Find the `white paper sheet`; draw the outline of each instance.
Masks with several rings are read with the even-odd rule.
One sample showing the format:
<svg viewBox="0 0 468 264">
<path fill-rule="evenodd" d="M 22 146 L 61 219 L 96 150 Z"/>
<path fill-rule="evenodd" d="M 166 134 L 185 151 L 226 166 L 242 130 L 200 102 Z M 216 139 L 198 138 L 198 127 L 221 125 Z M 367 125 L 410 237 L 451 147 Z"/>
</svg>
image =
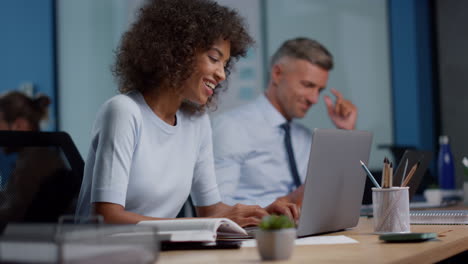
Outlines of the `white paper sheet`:
<svg viewBox="0 0 468 264">
<path fill-rule="evenodd" d="M 346 244 L 359 243 L 359 242 L 349 237 L 343 235 L 339 235 L 337 236 L 316 236 L 301 238 L 299 238 L 295 240 L 295 244 L 296 246 L 301 245 L 319 245 L 340 244 Z M 252 240 L 243 241 L 242 246 L 243 247 L 256 247 L 256 240 L 254 239 L 250 239 Z"/>
</svg>

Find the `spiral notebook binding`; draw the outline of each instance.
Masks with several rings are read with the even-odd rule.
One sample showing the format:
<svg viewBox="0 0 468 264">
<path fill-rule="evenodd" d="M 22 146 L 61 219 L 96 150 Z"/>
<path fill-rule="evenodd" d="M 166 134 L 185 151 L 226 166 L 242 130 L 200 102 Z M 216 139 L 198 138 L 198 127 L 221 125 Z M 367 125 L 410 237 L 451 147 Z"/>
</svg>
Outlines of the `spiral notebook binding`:
<svg viewBox="0 0 468 264">
<path fill-rule="evenodd" d="M 427 211 L 410 211 L 410 224 L 418 224 L 431 225 L 429 224 L 438 225 L 464 225 L 468 224 L 468 210 L 431 210 Z"/>
</svg>

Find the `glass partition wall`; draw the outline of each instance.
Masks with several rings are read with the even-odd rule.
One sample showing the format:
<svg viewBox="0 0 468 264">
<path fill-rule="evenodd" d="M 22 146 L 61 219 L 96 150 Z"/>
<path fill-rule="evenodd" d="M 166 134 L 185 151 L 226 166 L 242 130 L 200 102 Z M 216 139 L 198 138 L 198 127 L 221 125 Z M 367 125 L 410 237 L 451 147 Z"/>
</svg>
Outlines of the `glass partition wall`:
<svg viewBox="0 0 468 264">
<path fill-rule="evenodd" d="M 391 154 L 386 150 L 377 149 L 379 144 L 393 144 L 393 126 L 389 57 L 389 45 L 387 7 L 387 0 L 218 0 L 223 4 L 236 8 L 246 19 L 251 33 L 256 40 L 256 45 L 249 53 L 248 57 L 238 62 L 230 78 L 228 90 L 220 97 L 218 110 L 213 115 L 252 100 L 265 89 L 268 72 L 268 59 L 285 39 L 301 36 L 316 39 L 325 45 L 334 55 L 335 66 L 330 75 L 328 86 L 336 88 L 359 107 L 357 129 L 374 132 L 374 140 L 370 163 L 371 168 L 380 169 L 383 157 Z M 117 85 L 112 76 L 110 69 L 114 59 L 114 50 L 117 46 L 121 36 L 133 19 L 137 9 L 145 1 L 141 0 L 57 0 L 58 73 L 59 105 L 61 130 L 68 131 L 75 140 L 82 155 L 86 158 L 92 124 L 99 106 L 107 99 L 117 93 Z M 317 127 L 333 127 L 328 117 L 322 98 L 301 122 L 311 129 Z M 328 88 L 323 94 L 331 94 Z"/>
</svg>

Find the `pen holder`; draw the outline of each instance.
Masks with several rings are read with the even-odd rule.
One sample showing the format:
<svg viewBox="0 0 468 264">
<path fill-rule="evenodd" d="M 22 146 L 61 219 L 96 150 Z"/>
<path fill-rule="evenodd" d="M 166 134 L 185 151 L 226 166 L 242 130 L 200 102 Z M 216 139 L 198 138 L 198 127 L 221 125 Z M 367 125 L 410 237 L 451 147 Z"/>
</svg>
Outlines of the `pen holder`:
<svg viewBox="0 0 468 264">
<path fill-rule="evenodd" d="M 372 188 L 374 232 L 378 234 L 387 233 L 406 233 L 410 232 L 409 200 L 409 187 L 392 187 L 390 188 Z"/>
</svg>

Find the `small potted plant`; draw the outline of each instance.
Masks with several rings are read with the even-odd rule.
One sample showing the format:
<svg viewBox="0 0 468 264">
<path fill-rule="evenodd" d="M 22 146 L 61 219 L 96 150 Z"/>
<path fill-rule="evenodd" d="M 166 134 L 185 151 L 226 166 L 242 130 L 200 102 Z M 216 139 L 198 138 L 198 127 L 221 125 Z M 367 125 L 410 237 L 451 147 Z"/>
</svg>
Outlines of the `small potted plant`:
<svg viewBox="0 0 468 264">
<path fill-rule="evenodd" d="M 294 222 L 288 217 L 284 215 L 271 215 L 263 218 L 259 226 L 261 228 L 256 233 L 257 247 L 263 260 L 283 260 L 288 259 L 291 255 L 294 247 L 294 243 L 296 236 L 296 230 Z"/>
</svg>

